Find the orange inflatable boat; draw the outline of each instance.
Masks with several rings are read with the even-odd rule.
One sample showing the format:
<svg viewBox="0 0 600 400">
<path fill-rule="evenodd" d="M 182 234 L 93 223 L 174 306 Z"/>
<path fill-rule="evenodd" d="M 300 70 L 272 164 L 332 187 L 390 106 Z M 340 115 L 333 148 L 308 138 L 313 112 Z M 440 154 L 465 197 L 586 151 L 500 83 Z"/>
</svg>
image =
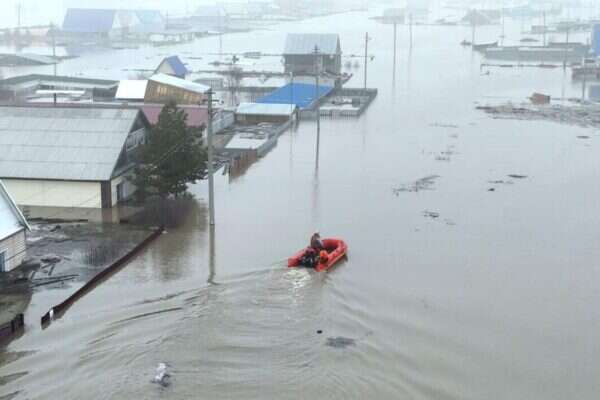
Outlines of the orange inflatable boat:
<svg viewBox="0 0 600 400">
<path fill-rule="evenodd" d="M 346 255 L 348 247 L 344 241 L 340 239 L 329 238 L 322 240 L 324 249 L 321 253 L 317 255 L 312 248 L 308 247 L 300 251 L 288 259 L 288 267 L 312 267 L 319 271 L 323 271 L 327 270 L 333 266 Z"/>
</svg>

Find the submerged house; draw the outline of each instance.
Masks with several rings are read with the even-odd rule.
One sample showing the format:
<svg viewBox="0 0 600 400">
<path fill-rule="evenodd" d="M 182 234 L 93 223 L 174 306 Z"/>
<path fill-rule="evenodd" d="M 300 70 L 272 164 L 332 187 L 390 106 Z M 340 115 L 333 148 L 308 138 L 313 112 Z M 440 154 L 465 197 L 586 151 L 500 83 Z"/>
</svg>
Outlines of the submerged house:
<svg viewBox="0 0 600 400">
<path fill-rule="evenodd" d="M 86 208 L 109 208 L 134 194 L 135 188 L 127 178 L 132 174 L 136 159 L 136 149 L 145 139 L 149 126 L 147 120 L 138 109 L 63 106 L 47 107 L 4 107 L 0 111 L 0 176 L 16 203 L 23 206 Z"/>
<path fill-rule="evenodd" d="M 209 86 L 204 85 L 183 79 L 161 73 L 151 76 L 148 82 L 145 94 L 144 103 L 166 103 L 172 100 L 181 105 L 193 104 L 198 105 L 203 104 L 207 99 L 207 94 L 210 89 Z"/>
<path fill-rule="evenodd" d="M 155 10 L 129 10 L 74 8 L 68 8 L 63 23 L 62 30 L 64 34 L 78 40 L 137 39 L 143 38 L 153 32 L 160 32 L 166 30 L 166 21 L 160 12 Z"/>
<path fill-rule="evenodd" d="M 159 65 L 155 71 L 155 75 L 161 73 L 183 79 L 190 73 L 178 56 L 171 56 L 164 59 Z"/>
<path fill-rule="evenodd" d="M 338 34 L 287 34 L 284 52 L 285 73 L 299 75 L 315 75 L 317 64 L 320 64 L 320 69 L 321 73 L 327 73 L 335 75 L 340 75 L 342 66 L 342 53 Z M 318 48 L 318 54 L 315 54 L 315 48 Z"/>
<path fill-rule="evenodd" d="M 30 228 L 25 218 L 8 192 L 1 180 L 0 183 L 0 273 L 11 271 L 20 265 L 25 257 L 26 247 L 25 234 Z"/>
</svg>

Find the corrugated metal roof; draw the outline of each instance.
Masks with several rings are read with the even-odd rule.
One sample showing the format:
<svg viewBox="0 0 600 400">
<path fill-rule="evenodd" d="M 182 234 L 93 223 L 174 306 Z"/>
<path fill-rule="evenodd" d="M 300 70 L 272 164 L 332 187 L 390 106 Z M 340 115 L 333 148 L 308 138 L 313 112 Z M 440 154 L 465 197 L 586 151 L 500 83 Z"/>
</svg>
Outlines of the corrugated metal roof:
<svg viewBox="0 0 600 400">
<path fill-rule="evenodd" d="M 178 109 L 183 110 L 187 116 L 186 123 L 188 127 L 199 127 L 207 125 L 208 121 L 208 111 L 206 107 L 178 105 Z M 150 124 L 154 125 L 158 122 L 158 118 L 164 106 L 165 105 L 153 104 L 149 105 L 145 104 L 140 107 Z"/>
<path fill-rule="evenodd" d="M 133 109 L 84 108 L 62 107 L 0 107 L 0 177 L 5 178 L 64 180 L 93 181 L 105 181 L 110 179 L 122 149 L 140 110 Z"/>
<path fill-rule="evenodd" d="M 144 100 L 145 95 L 148 82 L 147 80 L 121 80 L 116 93 L 115 98 L 119 100 Z"/>
<path fill-rule="evenodd" d="M 25 228 L 29 230 L 30 228 L 25 218 L 15 203 L 11 196 L 10 196 L 1 180 L 0 181 L 0 241 L 8 237 Z"/>
<path fill-rule="evenodd" d="M 297 107 L 295 104 L 275 103 L 240 103 L 237 108 L 236 113 L 242 115 L 257 115 L 280 116 L 290 116 Z"/>
<path fill-rule="evenodd" d="M 209 91 L 210 87 L 201 84 L 171 76 L 164 74 L 160 73 L 152 76 L 149 80 L 171 86 L 177 87 L 182 89 L 201 94 L 203 94 Z"/>
<path fill-rule="evenodd" d="M 284 104 L 295 104 L 302 109 L 310 108 L 313 104 L 317 96 L 317 90 L 315 85 L 300 83 L 295 83 L 293 84 L 288 84 L 278 89 L 266 96 L 258 100 L 257 103 Z M 333 89 L 333 87 L 320 85 L 318 91 L 318 97 L 319 99 L 330 93 Z"/>
<path fill-rule="evenodd" d="M 312 54 L 317 46 L 321 54 L 334 55 L 341 51 L 339 48 L 339 36 L 336 34 L 287 34 L 284 55 L 303 55 Z"/>
<path fill-rule="evenodd" d="M 170 66 L 176 76 L 181 77 L 185 77 L 189 72 L 183 63 L 178 56 L 171 56 L 166 58 L 160 63 L 157 69 L 157 73 L 165 62 Z"/>
<path fill-rule="evenodd" d="M 33 82 L 38 84 L 42 82 L 61 83 L 78 83 L 88 85 L 96 85 L 100 87 L 111 87 L 116 85 L 118 81 L 77 77 L 60 76 L 37 74 L 25 75 L 17 76 L 0 80 L 0 86 L 5 86 L 19 85 L 25 83 Z"/>
<path fill-rule="evenodd" d="M 63 30 L 67 32 L 78 33 L 104 33 L 108 32 L 113 28 L 116 12 L 116 10 L 108 9 L 96 9 L 68 8 L 63 23 Z"/>
</svg>

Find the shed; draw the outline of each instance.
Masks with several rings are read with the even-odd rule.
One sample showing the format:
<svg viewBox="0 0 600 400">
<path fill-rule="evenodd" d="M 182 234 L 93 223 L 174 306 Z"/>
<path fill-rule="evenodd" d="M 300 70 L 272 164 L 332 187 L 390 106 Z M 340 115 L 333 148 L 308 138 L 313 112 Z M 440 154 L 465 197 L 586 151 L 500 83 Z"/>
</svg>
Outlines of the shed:
<svg viewBox="0 0 600 400">
<path fill-rule="evenodd" d="M 26 249 L 25 232 L 31 230 L 27 221 L 8 192 L 2 181 L 0 179 L 0 273 L 11 271 L 20 265 L 25 257 Z"/>
<path fill-rule="evenodd" d="M 294 104 L 301 109 L 309 109 L 315 106 L 317 99 L 321 99 L 329 94 L 334 88 L 330 86 L 319 86 L 317 90 L 316 85 L 301 83 L 290 83 L 259 99 L 256 103 L 283 104 Z"/>
<path fill-rule="evenodd" d="M 59 207 L 108 208 L 132 195 L 135 189 L 127 178 L 135 165 L 135 148 L 144 141 L 149 125 L 145 117 L 136 109 L 62 106 L 39 107 L 0 107 L 0 177 L 19 205 Z"/>
<path fill-rule="evenodd" d="M 121 80 L 119 84 L 115 97 L 115 99 L 119 100 L 132 101 L 138 101 L 143 102 L 145 97 L 146 90 L 148 82 L 147 80 Z"/>
<path fill-rule="evenodd" d="M 171 56 L 164 59 L 159 65 L 155 71 L 155 75 L 160 73 L 184 79 L 189 72 L 183 63 L 178 56 Z"/>
<path fill-rule="evenodd" d="M 146 103 L 165 103 L 173 99 L 178 104 L 202 104 L 207 98 L 207 92 L 211 89 L 208 86 L 160 73 L 152 76 L 149 80 L 146 91 L 145 100 Z"/>
<path fill-rule="evenodd" d="M 275 103 L 240 103 L 236 110 L 236 121 L 243 123 L 277 122 L 287 122 L 291 118 L 298 108 L 295 104 Z"/>
<path fill-rule="evenodd" d="M 316 72 L 316 66 L 319 64 L 320 71 L 340 76 L 342 64 L 341 59 L 342 54 L 339 35 L 335 34 L 288 34 L 286 38 L 284 53 L 285 67 L 285 72 L 297 75 L 314 75 Z M 318 48 L 318 54 L 315 54 L 315 48 Z"/>
</svg>

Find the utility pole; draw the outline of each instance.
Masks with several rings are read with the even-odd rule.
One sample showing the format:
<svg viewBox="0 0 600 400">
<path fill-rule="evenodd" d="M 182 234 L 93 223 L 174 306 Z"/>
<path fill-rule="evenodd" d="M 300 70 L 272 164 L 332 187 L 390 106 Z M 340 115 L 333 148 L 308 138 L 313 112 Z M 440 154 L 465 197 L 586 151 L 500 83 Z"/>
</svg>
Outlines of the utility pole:
<svg viewBox="0 0 600 400">
<path fill-rule="evenodd" d="M 584 56 L 581 63 L 583 71 L 582 90 L 581 101 L 582 105 L 585 101 L 586 81 L 587 74 L 585 62 L 585 58 Z"/>
<path fill-rule="evenodd" d="M 396 70 L 396 66 L 397 42 L 397 23 L 398 22 L 394 21 L 393 26 L 393 36 L 394 34 L 393 41 L 393 77 L 395 81 Z"/>
<path fill-rule="evenodd" d="M 546 44 L 546 14 L 544 10 L 543 15 L 543 45 L 545 48 Z"/>
<path fill-rule="evenodd" d="M 410 48 L 412 48 L 413 38 L 413 16 L 411 12 L 409 15 L 409 44 Z M 396 47 L 395 45 L 394 48 Z M 395 57 L 394 58 L 395 60 Z"/>
<path fill-rule="evenodd" d="M 314 51 L 315 59 L 315 77 L 316 85 L 315 90 L 316 112 L 317 137 L 316 140 L 316 169 L 318 169 L 319 165 L 320 136 L 320 115 L 319 92 L 319 81 L 320 69 L 319 48 L 315 45 Z M 365 88 L 366 86 L 366 71 L 365 73 Z M 366 63 L 365 65 L 365 72 L 366 70 Z"/>
<path fill-rule="evenodd" d="M 370 38 L 369 39 L 368 31 L 365 35 L 365 44 L 364 63 L 364 89 L 368 88 L 367 87 L 367 83 L 368 65 L 368 42 Z"/>
<path fill-rule="evenodd" d="M 208 160 L 208 170 L 209 192 L 209 225 L 214 227 L 215 223 L 214 194 L 214 175 L 213 152 L 213 115 L 212 100 L 213 92 L 211 87 L 208 92 L 208 111 L 207 134 Z"/>
<path fill-rule="evenodd" d="M 54 76 L 58 75 L 57 74 L 57 69 L 56 50 L 56 42 L 55 37 L 56 31 L 55 26 L 52 22 L 50 26 L 52 37 L 53 59 L 54 65 L 53 63 L 53 68 Z"/>
</svg>

